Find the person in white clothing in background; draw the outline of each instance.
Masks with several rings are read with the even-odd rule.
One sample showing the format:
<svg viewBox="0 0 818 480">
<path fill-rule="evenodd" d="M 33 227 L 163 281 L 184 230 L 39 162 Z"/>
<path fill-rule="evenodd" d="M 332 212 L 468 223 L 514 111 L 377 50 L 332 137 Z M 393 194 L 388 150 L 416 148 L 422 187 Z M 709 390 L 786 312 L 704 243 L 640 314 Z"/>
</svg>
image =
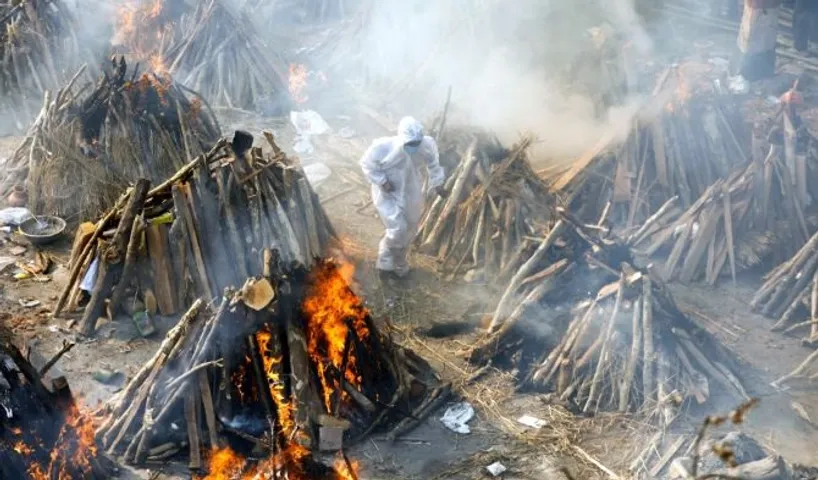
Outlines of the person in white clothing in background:
<svg viewBox="0 0 818 480">
<path fill-rule="evenodd" d="M 375 139 L 360 161 L 363 172 L 372 185 L 373 202 L 385 227 L 385 233 L 379 245 L 377 265 L 381 280 L 387 282 L 393 277 L 404 278 L 409 272 L 407 257 L 409 247 L 418 230 L 425 199 L 433 193 L 444 197 L 443 183 L 445 179 L 444 170 L 440 165 L 437 144 L 432 137 L 424 135 L 423 126 L 412 117 L 405 117 L 399 122 L 397 136 Z M 423 182 L 418 166 L 422 160 L 428 172 L 427 192 L 423 192 Z"/>
</svg>

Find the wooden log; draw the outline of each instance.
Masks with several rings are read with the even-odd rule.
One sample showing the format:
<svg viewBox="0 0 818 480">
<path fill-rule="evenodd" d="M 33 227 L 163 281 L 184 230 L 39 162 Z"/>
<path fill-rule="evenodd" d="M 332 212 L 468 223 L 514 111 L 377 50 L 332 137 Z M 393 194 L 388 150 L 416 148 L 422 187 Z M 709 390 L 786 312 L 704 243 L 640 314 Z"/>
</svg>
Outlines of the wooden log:
<svg viewBox="0 0 818 480">
<path fill-rule="evenodd" d="M 464 156 L 465 160 L 460 174 L 455 180 L 452 189 L 440 214 L 421 248 L 426 248 L 437 243 L 439 236 L 443 233 L 443 228 L 460 203 L 465 187 L 479 158 L 475 151 L 477 140 L 473 139 Z"/>
<path fill-rule="evenodd" d="M 653 307 L 652 284 L 650 276 L 644 276 L 642 284 L 643 288 L 641 300 L 642 304 L 642 323 L 643 347 L 643 361 L 642 378 L 644 401 L 646 402 L 654 399 L 655 382 L 654 379 L 654 358 L 655 352 L 654 348 L 653 325 Z"/>
<path fill-rule="evenodd" d="M 201 438 L 199 428 L 199 397 L 192 393 L 185 397 L 184 408 L 184 414 L 186 423 L 189 446 L 189 470 L 196 471 L 200 469 L 202 465 L 201 450 Z"/>
<path fill-rule="evenodd" d="M 174 315 L 177 311 L 176 301 L 177 297 L 176 284 L 171 280 L 174 276 L 168 249 L 168 240 L 167 227 L 163 225 L 151 224 L 146 228 L 146 242 L 152 269 L 152 275 L 160 313 L 165 316 Z"/>
<path fill-rule="evenodd" d="M 220 446 L 218 434 L 218 426 L 216 420 L 213 397 L 207 373 L 203 369 L 198 375 L 200 396 L 203 406 L 205 419 L 208 431 L 209 439 L 209 445 L 211 450 L 217 450 Z"/>
<path fill-rule="evenodd" d="M 561 219 L 555 223 L 552 229 L 536 250 L 512 278 L 496 309 L 489 328 L 489 332 L 491 333 L 497 330 L 509 312 L 512 303 L 515 299 L 517 295 L 517 289 L 523 280 L 531 275 L 545 256 L 550 248 L 563 232 L 565 227 L 565 222 Z"/>
<path fill-rule="evenodd" d="M 124 210 L 117 229 L 110 245 L 105 248 L 100 258 L 98 274 L 94 289 L 80 325 L 82 335 L 90 336 L 94 333 L 97 321 L 104 311 L 105 301 L 111 293 L 116 277 L 122 270 L 131 231 L 135 218 L 144 205 L 150 184 L 148 180 L 142 179 L 137 182 Z"/>
<path fill-rule="evenodd" d="M 114 320 L 118 312 L 127 289 L 131 284 L 135 271 L 140 251 L 140 247 L 142 236 L 144 229 L 144 219 L 141 215 L 137 215 L 130 230 L 130 237 L 124 262 L 120 277 L 111 295 L 108 306 L 110 320 Z"/>
<path fill-rule="evenodd" d="M 57 318 L 65 306 L 79 278 L 84 265 L 89 262 L 92 253 L 97 247 L 97 241 L 109 224 L 116 216 L 134 194 L 134 189 L 129 189 L 120 198 L 112 209 L 106 214 L 104 218 L 97 222 L 95 231 L 89 239 L 76 261 L 72 260 L 71 270 L 68 282 L 62 292 L 54 309 L 53 317 Z"/>
<path fill-rule="evenodd" d="M 313 379 L 306 337 L 302 327 L 299 323 L 299 319 L 288 312 L 286 322 L 286 333 L 291 369 L 291 386 L 293 399 L 299 407 L 294 414 L 294 420 L 298 428 L 305 432 L 311 442 L 317 441 L 312 434 L 315 419 L 310 416 L 326 412 Z"/>
<path fill-rule="evenodd" d="M 213 298 L 213 294 L 211 289 L 208 275 L 199 241 L 196 225 L 194 219 L 184 192 L 181 186 L 177 185 L 173 185 L 171 189 L 174 200 L 174 204 L 177 214 L 182 220 L 185 227 L 184 229 L 187 240 L 187 247 L 191 250 L 196 269 L 194 279 L 196 279 L 200 295 L 204 295 L 208 298 Z"/>
<path fill-rule="evenodd" d="M 618 316 L 625 288 L 625 274 L 621 273 L 615 302 L 612 313 L 609 318 L 602 342 L 598 361 L 591 383 L 591 390 L 587 400 L 583 408 L 583 412 L 588 412 L 596 396 L 597 391 L 600 387 L 602 376 L 603 367 L 607 359 L 607 354 L 614 326 L 616 322 L 616 317 Z"/>
<path fill-rule="evenodd" d="M 627 411 L 630 403 L 630 393 L 639 359 L 642 347 L 642 332 L 641 319 L 642 309 L 641 305 L 642 299 L 638 297 L 633 303 L 632 326 L 632 340 L 631 351 L 624 369 L 623 376 L 619 391 L 619 398 L 618 411 L 623 413 Z"/>
</svg>

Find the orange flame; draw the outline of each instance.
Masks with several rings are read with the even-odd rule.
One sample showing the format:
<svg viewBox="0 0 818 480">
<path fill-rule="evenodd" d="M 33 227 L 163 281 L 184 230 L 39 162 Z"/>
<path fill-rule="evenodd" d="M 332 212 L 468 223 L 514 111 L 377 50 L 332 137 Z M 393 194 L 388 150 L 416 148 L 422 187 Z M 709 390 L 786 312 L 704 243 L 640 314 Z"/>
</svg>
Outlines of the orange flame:
<svg viewBox="0 0 818 480">
<path fill-rule="evenodd" d="M 355 337 L 361 341 L 365 341 L 370 333 L 366 323 L 368 312 L 359 298 L 349 287 L 354 271 L 353 265 L 342 265 L 338 267 L 318 268 L 308 297 L 304 303 L 303 310 L 308 319 L 307 326 L 308 348 L 312 360 L 318 371 L 318 376 L 321 382 L 324 404 L 328 414 L 332 412 L 332 394 L 340 389 L 338 374 L 344 366 L 344 356 L 347 349 L 347 363 L 344 374 L 345 381 L 359 390 L 362 380 L 357 372 L 355 350 L 352 345 L 347 346 L 350 326 L 355 329 Z M 344 391 L 340 391 L 341 400 L 349 398 Z M 328 378 L 332 378 L 332 384 L 328 384 Z"/>
<path fill-rule="evenodd" d="M 94 420 L 89 414 L 83 413 L 76 404 L 72 404 L 67 411 L 65 420 L 60 430 L 56 443 L 50 452 L 48 465 L 41 464 L 35 460 L 31 460 L 27 468 L 28 476 L 33 480 L 70 480 L 73 472 L 78 472 L 84 476 L 89 476 L 93 469 L 91 461 L 97 454 L 97 447 L 95 441 L 95 434 L 96 428 Z M 21 441 L 12 447 L 15 452 L 26 457 L 30 457 L 46 447 L 42 445 L 28 445 Z"/>
</svg>

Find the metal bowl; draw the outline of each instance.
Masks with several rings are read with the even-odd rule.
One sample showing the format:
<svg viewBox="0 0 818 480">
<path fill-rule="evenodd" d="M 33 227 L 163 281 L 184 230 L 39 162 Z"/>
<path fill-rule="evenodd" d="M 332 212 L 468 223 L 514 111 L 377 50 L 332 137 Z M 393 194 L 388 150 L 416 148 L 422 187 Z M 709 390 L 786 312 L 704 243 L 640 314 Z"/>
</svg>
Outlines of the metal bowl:
<svg viewBox="0 0 818 480">
<path fill-rule="evenodd" d="M 34 245 L 46 245 L 52 243 L 62 236 L 66 228 L 66 221 L 61 218 L 52 216 L 40 216 L 35 218 L 31 218 L 23 222 L 19 227 L 19 233 Z"/>
</svg>

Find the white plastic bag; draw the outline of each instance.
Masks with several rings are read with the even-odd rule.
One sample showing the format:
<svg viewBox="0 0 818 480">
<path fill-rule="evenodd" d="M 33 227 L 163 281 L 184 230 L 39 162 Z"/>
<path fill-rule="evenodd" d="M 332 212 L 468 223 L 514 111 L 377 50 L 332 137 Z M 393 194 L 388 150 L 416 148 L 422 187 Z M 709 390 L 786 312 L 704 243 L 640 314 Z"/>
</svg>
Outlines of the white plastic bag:
<svg viewBox="0 0 818 480">
<path fill-rule="evenodd" d="M 472 405 L 467 402 L 462 402 L 453 405 L 447 409 L 441 419 L 442 423 L 449 429 L 457 433 L 464 434 L 469 434 L 471 430 L 467 423 L 473 418 L 475 413 Z"/>
<path fill-rule="evenodd" d="M 27 220 L 33 217 L 33 215 L 27 208 L 19 207 L 11 207 L 0 210 L 0 225 L 5 225 L 18 226 Z"/>
</svg>

